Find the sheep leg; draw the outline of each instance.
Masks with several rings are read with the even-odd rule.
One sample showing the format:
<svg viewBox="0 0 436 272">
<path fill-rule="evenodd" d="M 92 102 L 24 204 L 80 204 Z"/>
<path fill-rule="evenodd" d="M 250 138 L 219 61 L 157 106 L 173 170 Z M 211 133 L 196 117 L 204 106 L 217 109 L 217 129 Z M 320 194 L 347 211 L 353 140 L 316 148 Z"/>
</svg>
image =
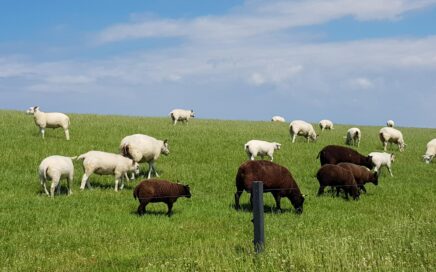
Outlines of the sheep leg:
<svg viewBox="0 0 436 272">
<path fill-rule="evenodd" d="M 391 167 L 388 165 L 387 167 L 389 172 L 391 176 L 392 177 L 393 177 L 392 170 L 391 172 Z"/>
<path fill-rule="evenodd" d="M 41 185 L 44 190 L 45 194 L 49 196 L 50 195 L 47 189 L 46 184 L 46 180 L 42 178 L 40 180 Z"/>
<path fill-rule="evenodd" d="M 296 135 L 297 134 L 293 134 L 292 137 L 292 143 L 295 143 Z"/>
<path fill-rule="evenodd" d="M 325 186 L 320 185 L 317 195 L 318 196 L 322 195 L 324 192 L 324 190 Z"/>
<path fill-rule="evenodd" d="M 280 202 L 281 198 L 279 194 L 279 192 L 275 191 L 277 192 L 272 192 L 273 195 L 276 203 L 276 208 L 280 211 L 281 211 L 281 207 Z"/>
<path fill-rule="evenodd" d="M 387 148 L 387 142 L 383 142 L 384 150 L 385 152 Z"/>
<path fill-rule="evenodd" d="M 41 134 L 43 139 L 45 139 L 45 129 L 44 128 L 40 128 L 40 134 Z"/>
<path fill-rule="evenodd" d="M 155 162 L 153 161 L 151 164 L 151 168 L 153 171 L 156 177 L 159 177 L 159 175 L 156 170 Z"/>
<path fill-rule="evenodd" d="M 173 203 L 174 202 L 170 201 L 167 203 L 168 209 L 168 211 L 166 215 L 170 217 L 172 215 L 172 211 Z"/>
<path fill-rule="evenodd" d="M 118 191 L 119 179 L 117 176 L 115 179 L 115 189 L 114 189 L 116 193 Z"/>
<path fill-rule="evenodd" d="M 50 195 L 53 199 L 55 191 L 55 190 L 58 185 L 59 185 L 59 181 L 60 177 L 56 176 L 57 177 L 53 177 L 52 180 L 50 191 Z"/>
<path fill-rule="evenodd" d="M 260 155 L 262 161 L 263 159 L 264 161 L 264 155 Z"/>
<path fill-rule="evenodd" d="M 86 172 L 85 174 L 84 172 L 82 179 L 80 189 L 83 190 L 85 189 L 85 185 L 87 185 L 89 189 L 91 189 L 90 187 L 89 180 L 88 182 L 89 177 Z"/>
<path fill-rule="evenodd" d="M 66 140 L 70 140 L 69 134 L 69 130 L 67 129 L 65 129 L 64 132 L 65 132 Z"/>
<path fill-rule="evenodd" d="M 367 193 L 367 191 L 365 187 L 363 186 L 365 185 L 361 185 L 359 186 L 361 190 L 365 193 Z"/>
<path fill-rule="evenodd" d="M 68 177 L 67 182 L 68 180 L 68 195 L 71 195 L 72 193 L 72 186 L 73 178 L 73 174 L 70 174 Z"/>
<path fill-rule="evenodd" d="M 273 153 L 269 152 L 271 153 L 266 154 L 270 157 L 270 160 L 272 163 L 273 159 Z"/>
<path fill-rule="evenodd" d="M 236 191 L 235 196 L 234 194 L 235 200 L 235 207 L 238 211 L 240 208 L 240 201 L 239 203 L 240 197 L 243 191 L 242 190 L 240 191 Z"/>
<path fill-rule="evenodd" d="M 138 207 L 137 212 L 139 216 L 141 216 L 145 214 L 146 212 L 146 207 L 148 203 L 147 201 L 140 201 L 140 205 Z"/>
</svg>

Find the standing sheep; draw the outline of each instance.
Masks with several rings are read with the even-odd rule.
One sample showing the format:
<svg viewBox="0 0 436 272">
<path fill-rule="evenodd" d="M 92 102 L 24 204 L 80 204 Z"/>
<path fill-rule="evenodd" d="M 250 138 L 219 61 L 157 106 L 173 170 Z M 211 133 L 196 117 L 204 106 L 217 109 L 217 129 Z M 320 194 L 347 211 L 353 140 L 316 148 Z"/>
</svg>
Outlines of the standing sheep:
<svg viewBox="0 0 436 272">
<path fill-rule="evenodd" d="M 253 181 L 263 181 L 264 192 L 271 192 L 275 200 L 277 209 L 281 210 L 281 206 L 280 203 L 281 197 L 287 197 L 291 202 L 297 213 L 301 214 L 303 211 L 304 198 L 300 191 L 298 186 L 289 170 L 282 166 L 268 161 L 247 161 L 239 167 L 236 177 L 236 184 L 237 190 L 235 194 L 235 208 L 240 209 L 239 199 L 244 190 L 251 194 Z M 252 201 L 252 194 L 250 197 L 250 204 Z"/>
<path fill-rule="evenodd" d="M 273 156 L 274 150 L 279 150 L 281 146 L 281 144 L 274 142 L 270 142 L 258 140 L 251 140 L 244 145 L 244 149 L 246 152 L 250 160 L 254 160 L 257 155 L 261 156 L 261 160 L 266 154 L 270 159 L 272 162 L 273 160 Z"/>
<path fill-rule="evenodd" d="M 432 160 L 436 154 L 436 138 L 427 143 L 425 155 L 423 155 L 423 158 L 426 163 L 429 164 Z"/>
<path fill-rule="evenodd" d="M 179 121 L 186 121 L 187 124 L 188 122 L 188 120 L 195 117 L 194 111 L 191 109 L 192 110 L 177 109 L 173 109 L 169 114 L 175 126 L 178 120 Z"/>
<path fill-rule="evenodd" d="M 391 169 L 391 165 L 393 161 L 394 163 L 395 157 L 394 153 L 390 154 L 385 152 L 372 152 L 368 155 L 371 156 L 372 161 L 375 168 L 375 172 L 377 172 L 379 176 L 380 174 L 380 170 L 382 166 L 386 166 L 391 176 L 393 176 Z"/>
<path fill-rule="evenodd" d="M 388 120 L 386 123 L 387 127 L 394 127 L 395 124 L 393 120 Z"/>
<path fill-rule="evenodd" d="M 311 140 L 316 141 L 317 135 L 312 125 L 304 121 L 300 120 L 295 120 L 290 123 L 290 124 L 289 128 L 292 141 L 292 143 L 294 143 L 297 135 L 302 136 L 304 136 L 307 140 L 308 143 L 310 139 Z"/>
<path fill-rule="evenodd" d="M 393 143 L 397 144 L 400 152 L 403 152 L 406 145 L 403 138 L 401 131 L 391 127 L 385 127 L 381 129 L 380 128 L 379 135 L 380 141 L 382 142 L 384 149 L 384 151 L 386 151 L 387 145 L 388 142 L 392 144 Z"/>
<path fill-rule="evenodd" d="M 135 134 L 124 137 L 121 141 L 120 146 L 120 151 L 123 156 L 128 157 L 139 163 L 147 162 L 149 165 L 148 178 L 150 178 L 153 171 L 156 176 L 159 177 L 155 166 L 155 162 L 160 156 L 160 154 L 167 155 L 169 154 L 169 152 L 167 140 L 162 141 L 146 135 L 140 134 Z M 132 175 L 132 179 L 135 177 Z"/>
<path fill-rule="evenodd" d="M 355 150 L 348 147 L 341 146 L 335 145 L 328 145 L 323 148 L 318 154 L 317 158 L 321 159 L 320 160 L 321 166 L 328 164 L 337 164 L 343 162 L 348 162 L 364 166 L 370 169 L 373 167 L 371 157 L 369 156 L 365 156 L 361 154 Z"/>
<path fill-rule="evenodd" d="M 355 180 L 353 175 L 350 171 L 343 168 L 337 165 L 330 164 L 326 164 L 321 167 L 318 171 L 316 175 L 320 185 L 317 195 L 319 196 L 324 193 L 324 187 L 331 186 L 332 188 L 336 188 L 336 194 L 338 197 L 341 188 L 345 193 L 346 198 L 348 201 L 348 196 L 350 193 L 354 200 L 358 200 L 359 196 L 359 191 Z"/>
<path fill-rule="evenodd" d="M 86 184 L 88 188 L 92 188 L 89 182 L 89 177 L 94 173 L 101 175 L 115 175 L 115 191 L 118 191 L 118 185 L 121 178 L 121 185 L 119 189 L 122 190 L 124 186 L 124 179 L 128 180 L 127 172 L 134 172 L 139 173 L 139 167 L 138 163 L 128 158 L 122 156 L 118 154 L 109 153 L 100 151 L 90 151 L 86 153 L 73 158 L 82 161 L 83 159 L 83 164 L 84 172 L 81 183 L 80 189 L 83 190 Z"/>
<path fill-rule="evenodd" d="M 321 131 L 327 130 L 331 130 L 335 129 L 333 127 L 333 122 L 329 120 L 321 120 L 319 123 L 319 125 L 321 129 Z"/>
<path fill-rule="evenodd" d="M 47 113 L 40 111 L 38 106 L 31 107 L 25 112 L 28 114 L 34 116 L 34 120 L 36 125 L 40 128 L 40 132 L 44 140 L 45 136 L 45 128 L 56 128 L 63 127 L 66 139 L 66 140 L 70 140 L 69 133 L 70 120 L 68 116 L 62 113 L 53 112 Z"/>
<path fill-rule="evenodd" d="M 353 127 L 355 128 L 351 128 L 347 131 L 346 138 L 346 144 L 349 145 L 357 145 L 357 147 L 359 147 L 361 138 L 361 132 L 359 128 Z"/>
<path fill-rule="evenodd" d="M 285 122 L 285 118 L 281 116 L 273 116 L 271 119 L 272 122 Z"/>
<path fill-rule="evenodd" d="M 48 196 L 54 197 L 54 192 L 56 187 L 58 187 L 58 193 L 60 193 L 60 187 L 59 182 L 61 178 L 66 178 L 68 182 L 68 195 L 72 194 L 72 190 L 71 188 L 73 179 L 74 171 L 74 167 L 71 158 L 62 156 L 54 155 L 46 158 L 40 163 L 39 168 L 39 177 L 41 185 Z M 46 182 L 51 178 L 51 182 L 50 195 L 46 186 Z"/>
<path fill-rule="evenodd" d="M 183 197 L 190 198 L 191 196 L 189 185 L 185 185 L 177 183 L 173 183 L 169 181 L 165 180 L 149 179 L 151 180 L 146 180 L 137 185 L 133 193 L 134 198 L 139 200 L 140 205 L 138 207 L 137 211 L 140 216 L 144 215 L 146 211 L 146 207 L 148 203 L 163 202 L 167 204 L 168 210 L 167 215 L 170 216 L 172 215 L 172 211 L 173 203 L 175 203 L 179 197 Z"/>
<path fill-rule="evenodd" d="M 337 165 L 344 168 L 344 169 L 348 170 L 352 173 L 357 185 L 362 191 L 366 193 L 367 192 L 365 187 L 363 186 L 367 183 L 373 183 L 374 185 L 378 185 L 378 176 L 377 172 L 373 173 L 367 168 L 363 166 L 358 165 L 351 163 L 347 163 L 343 162 L 338 164 Z"/>
</svg>

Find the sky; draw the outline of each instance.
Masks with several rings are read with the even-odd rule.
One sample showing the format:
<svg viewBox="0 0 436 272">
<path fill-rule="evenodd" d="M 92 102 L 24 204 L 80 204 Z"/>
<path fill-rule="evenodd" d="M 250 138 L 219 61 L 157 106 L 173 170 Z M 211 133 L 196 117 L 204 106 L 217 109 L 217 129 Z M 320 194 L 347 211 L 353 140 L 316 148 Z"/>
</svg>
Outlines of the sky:
<svg viewBox="0 0 436 272">
<path fill-rule="evenodd" d="M 56 0 L 0 0 L 0 108 L 25 111 L 28 107 L 37 105 L 44 111 L 149 116 L 166 116 L 174 108 L 194 109 L 197 118 L 244 120 L 269 120 L 274 115 L 281 115 L 288 121 L 299 119 L 311 122 L 327 119 L 339 124 L 367 125 L 382 126 L 390 118 L 402 127 L 436 127 L 436 0 L 267 0 L 183 0 L 145 0 L 141 1 L 89 0 L 62 1 Z"/>
</svg>

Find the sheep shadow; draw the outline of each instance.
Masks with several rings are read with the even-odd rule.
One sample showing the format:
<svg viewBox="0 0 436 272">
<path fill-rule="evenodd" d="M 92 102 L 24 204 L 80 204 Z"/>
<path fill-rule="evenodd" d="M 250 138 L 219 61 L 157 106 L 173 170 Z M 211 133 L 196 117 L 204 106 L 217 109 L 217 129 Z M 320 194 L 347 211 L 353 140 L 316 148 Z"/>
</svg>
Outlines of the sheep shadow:
<svg viewBox="0 0 436 272">
<path fill-rule="evenodd" d="M 294 210 L 290 208 L 282 208 L 281 210 L 277 209 L 275 205 L 273 206 L 272 206 L 268 204 L 264 204 L 264 213 L 269 214 L 278 214 L 291 212 Z M 236 209 L 235 205 L 234 204 L 230 204 L 229 207 L 234 209 L 239 212 L 252 213 L 253 211 L 253 209 L 249 203 L 242 203 L 244 204 L 240 204 L 240 209 Z"/>
<path fill-rule="evenodd" d="M 135 216 L 139 218 L 147 216 L 161 216 L 168 217 L 167 212 L 162 210 L 157 211 L 153 210 L 149 211 L 147 210 L 142 216 L 138 214 L 137 209 L 133 210 L 129 213 L 133 216 Z M 178 213 L 174 211 L 173 211 L 171 217 Z"/>
</svg>

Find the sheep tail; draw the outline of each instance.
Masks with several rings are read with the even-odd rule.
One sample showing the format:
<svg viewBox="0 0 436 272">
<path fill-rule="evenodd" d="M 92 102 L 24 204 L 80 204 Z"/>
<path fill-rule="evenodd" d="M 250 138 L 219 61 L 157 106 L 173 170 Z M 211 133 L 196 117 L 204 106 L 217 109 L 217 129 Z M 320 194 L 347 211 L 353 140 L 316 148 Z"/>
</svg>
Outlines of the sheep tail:
<svg viewBox="0 0 436 272">
<path fill-rule="evenodd" d="M 133 194 L 133 196 L 135 200 L 139 197 L 138 190 L 139 192 L 139 186 L 138 186 L 134 189 Z"/>
<path fill-rule="evenodd" d="M 317 155 L 316 159 L 319 159 L 320 155 L 322 151 L 320 151 Z"/>
<path fill-rule="evenodd" d="M 85 159 L 86 155 L 86 153 L 84 154 L 82 154 L 78 156 L 72 157 L 71 158 L 71 159 L 76 160 L 81 160 Z"/>
<path fill-rule="evenodd" d="M 121 152 L 122 150 L 122 155 L 124 156 L 132 159 L 132 158 L 129 152 L 129 145 L 127 144 L 123 144 L 122 148 Z"/>
<path fill-rule="evenodd" d="M 45 179 L 43 180 L 47 180 L 47 176 L 48 166 L 45 166 L 43 169 L 42 173 L 39 174 Z"/>
</svg>

